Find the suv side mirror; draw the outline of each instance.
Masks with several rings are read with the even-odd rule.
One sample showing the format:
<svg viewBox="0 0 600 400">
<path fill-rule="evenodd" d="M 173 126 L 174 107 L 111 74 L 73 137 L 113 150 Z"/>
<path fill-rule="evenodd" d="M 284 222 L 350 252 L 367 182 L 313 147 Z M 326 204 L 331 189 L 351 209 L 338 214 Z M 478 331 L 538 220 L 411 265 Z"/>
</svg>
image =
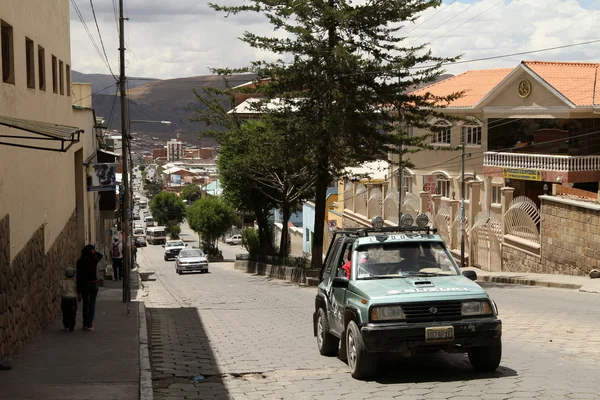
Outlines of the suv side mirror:
<svg viewBox="0 0 600 400">
<path fill-rule="evenodd" d="M 477 279 L 477 275 L 475 271 L 471 270 L 463 270 L 462 273 L 462 275 L 469 279 L 473 281 L 476 281 Z"/>
<path fill-rule="evenodd" d="M 332 284 L 332 287 L 337 288 L 348 288 L 349 283 L 349 279 L 345 277 L 334 277 Z"/>
</svg>

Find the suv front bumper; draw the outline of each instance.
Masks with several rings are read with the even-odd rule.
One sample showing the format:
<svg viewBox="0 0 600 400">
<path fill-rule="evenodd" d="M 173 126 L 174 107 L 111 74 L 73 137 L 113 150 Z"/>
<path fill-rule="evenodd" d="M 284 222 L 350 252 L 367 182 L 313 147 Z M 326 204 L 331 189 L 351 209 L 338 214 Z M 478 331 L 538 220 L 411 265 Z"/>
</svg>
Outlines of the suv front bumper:
<svg viewBox="0 0 600 400">
<path fill-rule="evenodd" d="M 431 349 L 448 348 L 463 349 L 497 344 L 501 337 L 502 329 L 501 320 L 494 318 L 477 318 L 457 321 L 426 323 L 384 323 L 376 324 L 370 323 L 362 326 L 361 333 L 366 349 L 370 352 L 404 352 L 414 350 L 433 348 Z M 425 335 L 426 328 L 435 327 L 450 327 L 454 327 L 454 340 L 441 342 L 427 342 Z"/>
</svg>

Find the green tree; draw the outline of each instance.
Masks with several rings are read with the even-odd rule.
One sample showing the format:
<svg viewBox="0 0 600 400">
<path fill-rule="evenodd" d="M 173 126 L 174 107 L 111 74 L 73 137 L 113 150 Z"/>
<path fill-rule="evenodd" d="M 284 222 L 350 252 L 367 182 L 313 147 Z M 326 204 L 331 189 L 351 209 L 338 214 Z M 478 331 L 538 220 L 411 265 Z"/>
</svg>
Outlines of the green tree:
<svg viewBox="0 0 600 400">
<path fill-rule="evenodd" d="M 172 240 L 173 239 L 179 239 L 179 236 L 181 232 L 181 227 L 178 225 L 171 225 L 166 228 L 168 228 L 168 232 Z"/>
<path fill-rule="evenodd" d="M 235 220 L 235 214 L 233 210 L 229 205 L 219 198 L 215 197 L 207 197 L 197 201 L 190 207 L 186 211 L 186 215 L 190 228 L 200 236 L 202 249 L 208 254 L 214 255 L 218 253 L 218 247 L 217 243 L 218 239 L 230 229 Z"/>
<path fill-rule="evenodd" d="M 187 203 L 190 204 L 197 200 L 201 197 L 201 193 L 202 191 L 200 187 L 198 185 L 194 184 L 189 184 L 191 185 L 186 185 L 181 192 L 181 197 L 189 202 Z"/>
<path fill-rule="evenodd" d="M 150 207 L 154 220 L 160 225 L 172 226 L 181 223 L 185 215 L 185 205 L 182 200 L 177 194 L 170 192 L 161 192 L 153 197 L 150 203 Z"/>
<path fill-rule="evenodd" d="M 313 241 L 311 266 L 319 268 L 322 262 L 324 221 L 327 189 L 334 178 L 341 176 L 347 167 L 378 158 L 386 158 L 389 151 L 411 153 L 427 147 L 423 137 L 409 137 L 408 126 L 425 127 L 427 118 L 433 115 L 441 115 L 431 105 L 442 106 L 461 94 L 440 98 L 427 94 L 420 97 L 409 92 L 415 86 L 434 82 L 443 71 L 440 66 L 454 59 L 435 57 L 422 46 L 411 47 L 403 44 L 402 28 L 416 20 L 418 15 L 429 8 L 439 6 L 442 0 L 416 0 L 412 1 L 382 0 L 375 2 L 354 2 L 348 0 L 297 1 L 249 0 L 246 6 L 223 6 L 211 4 L 214 9 L 230 14 L 253 12 L 263 14 L 279 34 L 272 36 L 261 36 L 247 31 L 241 39 L 252 47 L 278 54 L 279 60 L 274 62 L 256 61 L 246 71 L 256 73 L 258 80 L 269 79 L 269 84 L 255 85 L 265 101 L 257 103 L 256 108 L 264 112 L 277 112 L 280 107 L 294 110 L 294 118 L 306 137 L 302 142 L 308 145 L 303 151 L 314 158 L 311 165 L 316 175 L 314 188 L 315 200 L 315 235 Z M 279 107 L 267 107 L 275 100 Z M 401 167 L 411 165 L 408 159 Z"/>
<path fill-rule="evenodd" d="M 139 170 L 143 172 L 146 170 L 146 166 L 142 164 L 143 165 L 139 165 Z"/>
<path fill-rule="evenodd" d="M 151 199 L 155 196 L 162 192 L 164 184 L 163 183 L 162 179 L 155 177 L 154 179 L 150 180 L 146 179 L 145 181 L 145 185 L 144 187 L 146 192 L 146 196 Z"/>
</svg>

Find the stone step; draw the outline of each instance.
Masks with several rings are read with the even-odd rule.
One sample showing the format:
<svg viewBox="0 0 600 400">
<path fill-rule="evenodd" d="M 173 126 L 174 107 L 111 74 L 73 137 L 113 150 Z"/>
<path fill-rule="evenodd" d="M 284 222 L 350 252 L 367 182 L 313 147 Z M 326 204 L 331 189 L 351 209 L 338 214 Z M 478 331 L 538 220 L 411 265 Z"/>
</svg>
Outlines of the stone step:
<svg viewBox="0 0 600 400">
<path fill-rule="evenodd" d="M 317 278 L 311 277 L 307 277 L 306 282 L 306 283 L 308 286 L 312 286 L 314 287 L 318 286 L 320 282 L 318 276 Z"/>
</svg>

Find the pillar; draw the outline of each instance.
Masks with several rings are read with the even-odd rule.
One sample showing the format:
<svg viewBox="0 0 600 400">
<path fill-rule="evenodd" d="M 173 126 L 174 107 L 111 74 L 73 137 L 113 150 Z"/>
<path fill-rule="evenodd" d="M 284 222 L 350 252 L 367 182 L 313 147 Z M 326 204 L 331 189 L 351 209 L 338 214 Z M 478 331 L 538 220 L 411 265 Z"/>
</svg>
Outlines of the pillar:
<svg viewBox="0 0 600 400">
<path fill-rule="evenodd" d="M 432 215 L 435 217 L 439 211 L 441 207 L 442 195 L 440 194 L 433 194 L 435 195 L 431 195 L 431 198 L 434 206 L 432 211 Z"/>
<path fill-rule="evenodd" d="M 468 220 L 471 228 L 474 226 L 476 218 L 481 208 L 480 204 L 481 192 L 481 182 L 477 181 L 473 181 L 466 184 L 470 186 L 471 191 L 471 195 L 469 207 L 469 211 Z M 468 250 L 469 248 L 468 261 L 470 265 L 473 262 L 471 261 L 475 259 L 474 255 L 473 236 L 472 234 L 468 236 Z"/>
<path fill-rule="evenodd" d="M 501 190 L 502 220 L 502 235 L 506 235 L 505 216 L 507 211 L 513 199 L 515 189 L 511 187 L 504 187 L 499 190 Z"/>
<path fill-rule="evenodd" d="M 419 212 L 422 213 L 427 213 L 428 209 L 429 199 L 430 194 L 426 191 L 422 191 L 419 193 L 420 197 L 420 208 Z"/>
<path fill-rule="evenodd" d="M 490 176 L 486 176 L 484 180 L 484 200 L 482 203 L 482 210 L 486 210 L 487 211 L 491 210 L 492 198 L 493 190 L 492 179 L 494 179 Z"/>
<path fill-rule="evenodd" d="M 458 238 L 458 231 L 459 227 L 454 225 L 454 221 L 458 218 L 460 211 L 460 200 L 450 200 L 450 215 L 451 221 L 450 244 L 450 248 L 453 249 L 457 248 L 459 243 Z"/>
</svg>

